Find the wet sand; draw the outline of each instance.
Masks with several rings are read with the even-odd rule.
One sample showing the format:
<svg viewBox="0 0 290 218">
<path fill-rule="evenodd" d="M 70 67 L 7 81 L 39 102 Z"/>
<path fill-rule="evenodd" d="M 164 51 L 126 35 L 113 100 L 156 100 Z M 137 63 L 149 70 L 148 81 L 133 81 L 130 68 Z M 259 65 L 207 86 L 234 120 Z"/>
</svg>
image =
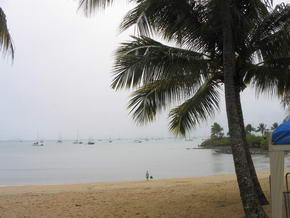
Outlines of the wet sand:
<svg viewBox="0 0 290 218">
<path fill-rule="evenodd" d="M 206 177 L 177 179 L 156 180 L 133 182 L 104 183 L 88 184 L 66 185 L 30 186 L 6 187 L 0 187 L 0 218 L 6 218 L 35 217 L 33 218 L 48 217 L 54 218 L 59 217 L 66 218 L 70 217 L 87 218 L 215 218 L 244 217 L 235 175 L 219 175 Z M 268 198 L 269 192 L 268 173 L 259 173 L 259 177 L 263 188 Z M 270 213 L 270 206 L 264 207 L 268 214 Z"/>
</svg>

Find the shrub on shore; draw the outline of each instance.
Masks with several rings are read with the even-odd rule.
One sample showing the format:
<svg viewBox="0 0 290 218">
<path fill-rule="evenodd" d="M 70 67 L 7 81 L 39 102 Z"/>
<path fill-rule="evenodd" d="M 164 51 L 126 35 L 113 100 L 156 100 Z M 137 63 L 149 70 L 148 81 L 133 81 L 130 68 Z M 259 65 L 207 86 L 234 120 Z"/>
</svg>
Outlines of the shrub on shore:
<svg viewBox="0 0 290 218">
<path fill-rule="evenodd" d="M 206 148 L 210 148 L 225 147 L 230 146 L 230 138 L 228 137 L 212 137 L 208 139 L 207 139 L 200 144 L 200 146 Z M 263 136 L 259 136 L 252 134 L 247 134 L 247 136 L 246 136 L 248 144 L 250 148 L 257 148 L 265 150 L 269 149 L 268 148 L 268 143 L 267 138 Z"/>
<path fill-rule="evenodd" d="M 260 148 L 266 150 L 268 149 L 268 144 L 267 137 L 263 136 L 257 136 L 252 134 L 248 134 L 246 138 L 247 138 L 248 146 L 249 144 L 250 148 Z"/>
<path fill-rule="evenodd" d="M 245 128 L 247 141 L 250 148 L 256 148 L 266 150 L 268 149 L 268 143 L 266 135 L 266 133 L 270 130 L 266 129 L 266 124 L 260 123 L 258 127 L 254 128 L 251 124 L 248 124 Z M 230 146 L 230 139 L 228 136 L 224 136 L 223 128 L 217 123 L 214 123 L 211 127 L 211 136 L 210 138 L 203 141 L 200 145 L 200 147 L 209 148 L 227 147 Z M 272 126 L 271 130 L 273 131 L 278 125 L 278 123 L 274 123 Z M 252 133 L 257 133 L 261 131 L 261 135 L 256 135 Z"/>
</svg>

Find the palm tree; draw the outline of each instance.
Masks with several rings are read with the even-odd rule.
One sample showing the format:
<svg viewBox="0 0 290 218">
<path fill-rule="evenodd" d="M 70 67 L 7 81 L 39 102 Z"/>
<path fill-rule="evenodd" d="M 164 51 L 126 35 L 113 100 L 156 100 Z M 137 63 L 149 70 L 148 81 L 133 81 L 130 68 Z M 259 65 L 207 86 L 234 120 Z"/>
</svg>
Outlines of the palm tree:
<svg viewBox="0 0 290 218">
<path fill-rule="evenodd" d="M 125 73 L 117 75 L 115 79 L 123 85 L 117 86 L 115 80 L 113 84 L 113 88 L 125 88 L 124 83 L 126 79 L 128 83 L 127 87 L 144 84 L 145 94 L 141 89 L 136 92 L 136 96 L 132 99 L 130 107 L 134 109 L 133 117 L 142 122 L 152 120 L 158 110 L 163 110 L 166 105 L 170 104 L 170 101 L 166 100 L 167 96 L 173 96 L 173 100 L 180 100 L 180 96 L 176 97 L 174 93 L 165 93 L 162 95 L 151 89 L 146 79 L 150 78 L 156 82 L 161 83 L 165 81 L 155 81 L 154 77 L 158 78 L 159 75 L 153 75 L 154 70 L 159 74 L 162 71 L 176 71 L 176 66 L 173 66 L 174 63 L 180 65 L 181 72 L 173 78 L 171 83 L 175 83 L 177 78 L 182 79 L 185 70 L 198 71 L 197 75 L 198 79 L 195 79 L 195 83 L 188 84 L 188 76 L 183 78 L 187 81 L 187 89 L 195 88 L 200 96 L 195 95 L 195 97 L 188 100 L 178 108 L 172 110 L 170 114 L 172 118 L 171 123 L 171 129 L 176 133 L 185 134 L 185 131 L 197 124 L 202 120 L 212 115 L 217 106 L 218 97 L 217 91 L 220 84 L 225 82 L 224 74 L 220 56 L 223 52 L 217 53 L 218 49 L 223 49 L 218 47 L 206 53 L 200 53 L 190 50 L 191 54 L 184 52 L 184 49 L 177 54 L 174 53 L 176 48 L 169 48 L 168 51 L 173 52 L 166 60 L 169 62 L 161 61 L 156 57 L 156 51 L 150 52 L 157 45 L 154 43 L 145 45 L 141 43 L 140 48 L 135 47 L 140 43 L 136 42 L 134 48 L 134 43 L 125 45 L 129 49 L 124 49 L 123 55 L 121 48 L 116 58 L 126 55 L 122 61 L 116 63 L 117 68 L 116 71 L 125 72 L 125 68 L 128 68 L 130 73 L 135 72 L 134 76 Z M 255 27 L 249 31 L 243 31 L 247 34 L 243 42 L 247 39 L 253 39 L 247 42 L 247 46 L 244 44 L 237 48 L 240 55 L 237 59 L 238 70 L 237 75 L 239 79 L 235 79 L 235 83 L 232 85 L 236 90 L 229 92 L 236 94 L 229 99 L 236 101 L 229 105 L 235 108 L 233 110 L 229 110 L 228 115 L 232 116 L 233 120 L 229 121 L 229 125 L 236 124 L 230 129 L 234 129 L 235 136 L 233 145 L 244 145 L 245 150 L 243 155 L 239 154 L 242 150 L 236 146 L 233 148 L 238 152 L 232 152 L 236 158 L 235 162 L 241 163 L 246 158 L 248 163 L 244 163 L 237 173 L 239 175 L 244 173 L 243 179 L 248 172 L 242 172 L 247 164 L 249 165 L 256 189 L 260 190 L 260 188 L 250 154 L 247 146 L 241 109 L 239 93 L 246 86 L 245 82 L 249 83 L 257 76 L 256 86 L 259 90 L 261 82 L 261 63 L 257 64 L 252 64 L 252 57 L 261 50 L 265 51 L 263 46 L 256 45 L 260 39 L 262 30 Z M 157 18 L 158 22 L 151 21 L 153 28 L 147 28 L 146 23 L 150 22 L 150 8 L 141 4 L 140 9 L 134 9 L 127 17 L 123 23 L 122 27 L 125 28 L 133 23 L 137 23 L 140 27 L 140 32 L 144 33 L 149 32 L 153 29 L 159 29 L 153 25 L 163 20 L 161 15 Z M 200 52 L 202 45 L 206 49 L 211 48 L 210 45 L 214 45 L 214 42 L 208 45 L 198 40 L 190 40 L 191 36 L 198 33 L 199 29 L 190 34 L 186 35 L 189 39 L 177 35 L 184 30 L 174 30 L 174 27 L 179 25 L 168 25 L 168 29 L 167 34 L 176 34 L 177 36 L 170 37 L 166 35 L 163 37 L 179 41 L 182 44 L 190 43 L 197 43 L 196 50 Z M 159 28 L 165 28 L 166 22 L 169 24 L 169 21 L 176 20 L 177 14 L 170 19 L 170 15 L 166 13 L 164 24 Z M 214 31 L 210 33 L 199 33 L 205 40 L 215 40 L 206 38 L 206 37 L 220 35 Z M 179 10 L 183 13 L 179 16 L 188 18 L 190 22 L 199 19 L 190 18 L 191 13 L 186 13 L 181 9 Z M 181 26 L 187 24 L 184 31 L 193 30 L 190 25 L 183 20 L 179 20 Z M 146 92 L 154 98 L 160 95 L 162 100 L 158 99 L 154 102 L 146 96 Z M 179 92 L 181 88 L 179 82 L 173 90 L 167 90 L 174 92 Z M 192 91 L 185 90 L 187 94 L 181 93 L 181 96 L 189 96 L 196 91 Z M 138 16 L 142 8 L 146 8 L 149 10 Z M 261 191 L 258 191 L 260 199 L 266 199 Z M 146 21 L 142 22 L 139 18 L 145 15 L 146 13 Z M 217 38 L 216 46 L 220 45 L 222 40 Z M 145 64 L 140 63 L 140 58 L 144 58 Z M 171 72 L 165 72 L 168 80 Z M 138 91 L 144 100 L 138 99 Z M 171 6 L 176 9 L 181 3 Z M 166 11 L 158 8 L 156 17 L 160 11 Z M 132 56 L 136 54 L 135 65 Z M 198 85 L 202 84 L 202 81 L 204 85 L 197 89 Z M 201 103 L 196 101 L 201 99 L 205 101 Z M 210 31 L 204 25 L 203 29 Z M 146 52 L 140 52 L 142 47 Z M 145 68 L 148 77 L 143 71 Z M 267 68 L 265 63 L 262 68 Z M 247 80 L 242 80 L 247 75 Z M 192 48 L 191 44 L 186 46 Z M 261 20 L 258 24 L 262 23 L 265 25 Z M 162 55 L 162 51 L 157 53 Z M 145 120 L 143 116 L 148 116 Z M 145 77 L 140 76 L 144 73 Z M 145 109 L 149 112 L 147 115 Z M 268 22 L 265 18 L 264 22 Z M 200 58 L 202 60 L 197 63 Z M 274 70 L 273 66 L 270 70 Z M 238 113 L 233 113 L 234 110 Z M 195 69 L 198 67 L 202 69 Z M 242 141 L 244 143 L 237 143 Z M 156 68 L 153 67 L 154 63 Z M 143 103 L 147 103 L 147 106 Z M 249 188 L 253 190 L 253 187 Z M 187 67 L 184 66 L 186 63 Z"/>
<path fill-rule="evenodd" d="M 277 122 L 274 122 L 272 125 L 271 129 L 272 131 L 276 129 L 279 125 Z"/>
<path fill-rule="evenodd" d="M 9 54 L 12 56 L 12 60 L 14 56 L 14 50 L 12 40 L 8 30 L 6 16 L 4 12 L 0 6 L 0 53 L 1 51 L 4 55 L 8 53 Z"/>
<path fill-rule="evenodd" d="M 254 127 L 250 124 L 247 124 L 245 128 L 246 134 L 252 134 L 250 133 L 256 131 Z"/>
<path fill-rule="evenodd" d="M 211 127 L 211 137 L 218 138 L 222 138 L 224 136 L 223 129 L 219 124 L 215 122 Z"/>
<path fill-rule="evenodd" d="M 224 1 L 224 6 L 214 1 L 198 3 L 193 1 L 174 0 L 160 1 L 143 0 L 129 13 L 122 25 L 124 29 L 136 23 L 141 34 L 159 33 L 164 38 L 178 43 L 182 48 L 166 46 L 149 38 L 142 36 L 129 43 L 124 43 L 117 53 L 117 61 L 115 67 L 116 74 L 112 86 L 116 89 L 134 87 L 138 89 L 133 95 L 129 106 L 135 119 L 142 123 L 154 120 L 157 112 L 162 110 L 172 103 L 185 101 L 170 112 L 171 121 L 170 126 L 171 130 L 178 134 L 185 134 L 188 130 L 208 117 L 213 115 L 219 105 L 219 90 L 223 83 L 225 88 L 230 134 L 232 139 L 233 153 L 237 175 L 245 210 L 247 216 L 266 217 L 259 205 L 255 196 L 254 185 L 251 178 L 255 173 L 250 170 L 252 163 L 248 150 L 246 140 L 240 100 L 240 93 L 248 84 L 252 84 L 259 90 L 263 91 L 269 88 L 273 89 L 277 85 L 281 93 L 281 87 L 289 88 L 289 84 L 281 82 L 282 73 L 271 74 L 282 69 L 287 73 L 285 66 L 284 69 L 278 59 L 288 47 L 283 45 L 270 46 L 274 39 L 280 38 L 280 43 L 285 41 L 281 40 L 281 36 L 290 41 L 283 33 L 287 32 L 280 24 L 289 22 L 285 17 L 289 10 L 286 6 L 270 14 L 264 4 L 259 1 L 240 1 L 232 2 Z M 228 3 L 232 3 L 231 7 L 235 7 L 235 12 L 240 12 L 244 16 L 232 16 Z M 88 11 L 93 0 L 89 1 L 84 0 L 81 5 Z M 101 2 L 109 3 L 112 1 L 95 1 L 97 6 Z M 260 63 L 255 63 L 255 57 L 260 57 Z M 271 52 L 275 50 L 275 56 Z"/>
<path fill-rule="evenodd" d="M 262 123 L 260 123 L 257 128 L 256 130 L 257 132 L 261 132 L 261 135 L 264 136 L 266 131 L 267 131 L 266 124 Z"/>
<path fill-rule="evenodd" d="M 124 43 L 117 53 L 117 61 L 115 67 L 116 72 L 121 72 L 116 74 L 112 85 L 114 89 L 137 87 L 141 84 L 145 84 L 132 94 L 129 106 L 135 120 L 142 123 L 146 123 L 153 120 L 158 112 L 163 110 L 169 106 L 184 99 L 186 99 L 181 105 L 171 110 L 169 115 L 171 119 L 170 123 L 170 127 L 173 132 L 177 134 L 185 134 L 188 129 L 198 124 L 209 117 L 213 116 L 215 112 L 219 108 L 220 92 L 223 82 L 222 73 L 210 70 L 212 65 L 216 69 L 216 64 L 206 58 L 202 58 L 204 55 L 191 51 L 167 46 L 146 37 L 140 37 L 129 43 Z M 157 74 L 162 73 L 162 75 Z"/>
</svg>

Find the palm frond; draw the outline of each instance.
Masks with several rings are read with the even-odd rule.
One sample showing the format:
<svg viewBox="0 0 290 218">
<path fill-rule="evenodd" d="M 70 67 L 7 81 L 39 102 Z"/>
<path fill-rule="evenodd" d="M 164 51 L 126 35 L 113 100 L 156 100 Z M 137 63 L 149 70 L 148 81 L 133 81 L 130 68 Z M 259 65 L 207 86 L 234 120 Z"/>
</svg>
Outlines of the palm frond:
<svg viewBox="0 0 290 218">
<path fill-rule="evenodd" d="M 214 79 L 209 79 L 199 88 L 192 98 L 189 99 L 179 106 L 171 110 L 170 115 L 169 114 L 171 120 L 170 123 L 170 129 L 174 134 L 179 135 L 185 135 L 187 131 L 194 127 L 202 121 L 206 120 L 208 117 L 212 117 L 214 115 L 215 111 L 219 109 L 219 85 Z"/>
<path fill-rule="evenodd" d="M 276 95 L 281 97 L 290 90 L 290 57 L 288 58 L 283 58 L 273 59 L 266 62 L 261 66 L 255 65 L 248 65 L 247 73 L 244 79 L 245 83 L 250 84 L 254 86 L 258 93 L 266 92 L 272 95 Z"/>
<path fill-rule="evenodd" d="M 0 7 L 0 51 L 4 54 L 8 53 L 12 56 L 12 60 L 14 57 L 14 49 L 11 37 L 8 29 L 7 24 L 6 16 L 3 10 Z"/>
<path fill-rule="evenodd" d="M 187 99 L 194 94 L 197 89 L 203 84 L 203 80 L 200 76 L 192 75 L 178 75 L 178 76 L 157 80 L 143 86 L 139 89 L 133 93 L 128 107 L 133 116 L 133 118 L 137 123 L 141 124 L 145 124 L 149 122 L 154 120 L 158 111 L 161 111 L 169 107 L 173 104 L 179 103 L 181 101 Z"/>
<path fill-rule="evenodd" d="M 281 98 L 281 102 L 280 102 L 284 109 L 288 108 L 289 110 L 290 104 L 290 93 L 288 92 L 284 94 Z"/>
<path fill-rule="evenodd" d="M 147 37 L 133 37 L 134 41 L 127 43 L 123 43 L 116 53 L 116 61 L 114 67 L 114 78 L 111 86 L 115 89 L 138 87 L 156 80 L 170 77 L 176 75 L 191 75 L 194 73 L 198 75 L 202 74 L 205 76 L 216 71 L 215 65 L 201 53 L 188 50 L 164 45 L 161 43 Z"/>
<path fill-rule="evenodd" d="M 199 1 L 177 0 L 140 0 L 135 8 L 128 12 L 121 25 L 121 30 L 124 30 L 136 24 L 138 30 L 141 35 L 149 35 L 153 32 L 158 34 L 167 40 L 171 40 L 182 44 L 201 49 L 206 45 L 205 41 L 200 38 L 203 37 L 216 37 L 219 31 L 211 31 L 212 34 L 205 34 L 206 29 L 211 27 L 206 26 L 206 17 L 209 12 L 206 9 Z M 216 26 L 212 24 L 211 29 Z"/>
<path fill-rule="evenodd" d="M 188 47 L 213 53 L 220 52 L 222 51 L 221 38 L 222 32 L 223 2 L 219 0 L 204 1 L 172 0 L 139 0 L 135 8 L 128 12 L 121 25 L 121 30 L 124 30 L 136 24 L 137 29 L 141 35 L 149 35 L 153 32 L 158 34 L 167 40 L 172 40 Z M 245 38 L 248 31 L 253 25 L 258 20 L 267 13 L 267 6 L 265 6 L 261 0 L 242 0 L 233 2 L 232 10 L 234 17 L 235 34 L 234 34 L 236 42 L 242 41 L 241 39 Z"/>
<path fill-rule="evenodd" d="M 280 56 L 284 56 L 289 54 L 290 36 L 289 32 L 290 28 L 290 6 L 288 5 L 281 4 L 276 6 L 274 10 L 258 22 L 251 32 L 249 38 L 250 36 L 249 48 L 252 52 L 259 51 L 261 55 L 260 60 Z"/>
<path fill-rule="evenodd" d="M 153 34 L 153 26 L 148 22 L 150 22 L 147 18 L 146 13 L 147 5 L 145 1 L 141 2 L 134 8 L 127 13 L 122 22 L 120 26 L 120 30 L 123 31 L 124 31 L 134 25 L 138 26 L 137 27 L 137 29 L 140 35 L 145 35 L 149 36 Z"/>
<path fill-rule="evenodd" d="M 87 16 L 92 14 L 94 12 L 99 8 L 106 8 L 106 7 L 111 5 L 114 1 L 115 0 L 79 0 L 79 9 L 82 9 Z"/>
</svg>

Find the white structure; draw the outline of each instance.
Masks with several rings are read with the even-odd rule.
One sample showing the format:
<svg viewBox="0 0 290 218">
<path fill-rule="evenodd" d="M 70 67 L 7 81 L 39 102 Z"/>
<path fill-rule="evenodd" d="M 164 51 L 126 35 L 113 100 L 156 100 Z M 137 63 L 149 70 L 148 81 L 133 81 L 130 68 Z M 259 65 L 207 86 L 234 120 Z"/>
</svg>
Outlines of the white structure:
<svg viewBox="0 0 290 218">
<path fill-rule="evenodd" d="M 285 190 L 284 169 L 284 159 L 285 153 L 286 151 L 290 151 L 290 144 L 288 145 L 272 145 L 272 135 L 270 135 L 269 140 L 269 147 L 270 161 L 271 189 L 272 214 L 272 218 L 284 218 L 286 217 L 283 192 L 287 190 Z"/>
</svg>

